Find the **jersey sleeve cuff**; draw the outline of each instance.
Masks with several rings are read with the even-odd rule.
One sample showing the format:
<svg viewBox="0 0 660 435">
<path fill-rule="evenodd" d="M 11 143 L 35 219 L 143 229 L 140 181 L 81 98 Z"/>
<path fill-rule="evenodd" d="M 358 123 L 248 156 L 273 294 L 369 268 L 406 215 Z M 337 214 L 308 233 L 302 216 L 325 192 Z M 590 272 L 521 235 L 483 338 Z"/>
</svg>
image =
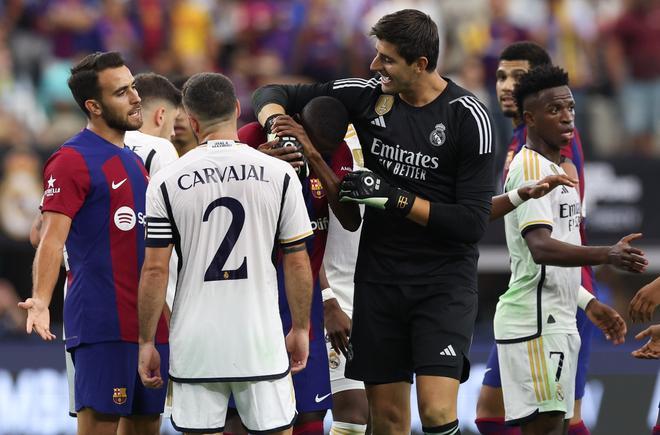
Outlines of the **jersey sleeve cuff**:
<svg viewBox="0 0 660 435">
<path fill-rule="evenodd" d="M 59 206 L 58 205 L 54 205 L 48 204 L 50 205 L 45 205 L 41 206 L 41 213 L 48 212 L 52 212 L 61 214 L 65 215 L 71 219 L 73 220 L 75 216 L 76 213 L 67 208 L 63 205 Z"/>
<path fill-rule="evenodd" d="M 552 231 L 553 227 L 550 222 L 542 221 L 537 221 L 535 222 L 529 223 L 522 227 L 520 231 L 523 238 L 528 232 L 541 228 L 546 228 Z"/>
<path fill-rule="evenodd" d="M 305 241 L 313 236 L 313 231 L 310 231 L 305 233 L 291 238 L 285 239 L 281 239 L 280 242 L 280 246 L 282 247 L 286 247 L 296 245 L 301 243 Z"/>
</svg>

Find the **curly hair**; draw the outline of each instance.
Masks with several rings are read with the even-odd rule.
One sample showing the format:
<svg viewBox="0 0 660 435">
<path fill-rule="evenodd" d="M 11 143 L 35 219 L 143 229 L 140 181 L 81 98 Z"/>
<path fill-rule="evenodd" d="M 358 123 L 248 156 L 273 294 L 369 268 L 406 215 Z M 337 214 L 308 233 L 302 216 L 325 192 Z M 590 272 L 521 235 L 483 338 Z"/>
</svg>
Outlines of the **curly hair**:
<svg viewBox="0 0 660 435">
<path fill-rule="evenodd" d="M 568 73 L 559 67 L 548 65 L 543 65 L 530 70 L 521 76 L 514 90 L 514 96 L 520 117 L 523 118 L 523 104 L 525 99 L 529 96 L 546 89 L 562 86 L 568 86 L 569 82 Z"/>
</svg>

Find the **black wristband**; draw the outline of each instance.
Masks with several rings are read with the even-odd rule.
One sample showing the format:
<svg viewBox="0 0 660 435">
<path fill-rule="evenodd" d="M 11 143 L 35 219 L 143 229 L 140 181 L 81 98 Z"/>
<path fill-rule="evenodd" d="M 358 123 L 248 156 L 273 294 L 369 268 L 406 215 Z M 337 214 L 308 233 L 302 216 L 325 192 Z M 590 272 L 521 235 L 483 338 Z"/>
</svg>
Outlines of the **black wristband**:
<svg viewBox="0 0 660 435">
<path fill-rule="evenodd" d="M 282 115 L 283 114 L 274 114 L 270 116 L 269 116 L 266 121 L 264 125 L 264 128 L 267 134 L 273 133 L 272 132 L 272 127 L 274 123 L 276 118 Z"/>
<path fill-rule="evenodd" d="M 386 209 L 394 211 L 397 214 L 402 217 L 406 217 L 410 212 L 412 208 L 415 199 L 415 195 L 402 189 L 398 188 L 392 188 L 389 195 L 389 198 L 385 206 Z"/>
</svg>

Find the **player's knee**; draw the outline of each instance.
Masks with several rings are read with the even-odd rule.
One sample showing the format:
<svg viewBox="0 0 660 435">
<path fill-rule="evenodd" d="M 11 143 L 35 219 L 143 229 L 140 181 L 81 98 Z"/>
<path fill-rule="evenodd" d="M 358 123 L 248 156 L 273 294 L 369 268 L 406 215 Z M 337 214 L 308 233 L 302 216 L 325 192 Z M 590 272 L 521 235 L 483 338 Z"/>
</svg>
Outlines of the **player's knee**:
<svg viewBox="0 0 660 435">
<path fill-rule="evenodd" d="M 397 433 L 390 431 L 397 428 L 405 431 L 405 427 L 407 423 L 407 410 L 401 408 L 393 404 L 382 404 L 376 407 L 371 407 L 372 420 L 374 433 Z"/>
<path fill-rule="evenodd" d="M 424 426 L 441 426 L 452 421 L 456 420 L 456 406 L 450 403 L 437 401 L 431 401 L 419 404 L 419 408 L 420 418 Z"/>
</svg>

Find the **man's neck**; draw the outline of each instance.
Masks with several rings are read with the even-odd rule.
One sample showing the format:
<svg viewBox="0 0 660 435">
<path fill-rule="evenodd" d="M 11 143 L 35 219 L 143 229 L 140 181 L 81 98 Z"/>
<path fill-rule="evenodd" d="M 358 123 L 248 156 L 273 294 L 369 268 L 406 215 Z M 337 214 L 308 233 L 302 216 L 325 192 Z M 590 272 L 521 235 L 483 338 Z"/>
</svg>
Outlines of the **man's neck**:
<svg viewBox="0 0 660 435">
<path fill-rule="evenodd" d="M 219 128 L 215 130 L 206 132 L 200 136 L 200 144 L 206 143 L 211 140 L 230 140 L 239 141 L 239 140 L 236 128 L 228 126 L 227 127 Z"/>
<path fill-rule="evenodd" d="M 560 164 L 561 156 L 561 150 L 558 148 L 552 147 L 547 144 L 533 132 L 528 130 L 527 139 L 527 147 L 537 152 L 543 156 L 547 159 L 553 162 L 558 165 Z"/>
<path fill-rule="evenodd" d="M 415 107 L 422 107 L 434 101 L 446 88 L 448 84 L 436 71 L 429 73 L 424 73 L 416 83 L 415 82 L 409 91 L 399 94 L 400 98 L 408 104 Z"/>
<path fill-rule="evenodd" d="M 88 129 L 104 139 L 109 142 L 120 148 L 125 147 L 124 142 L 125 130 L 117 130 L 108 126 L 106 123 L 101 120 L 90 120 L 87 125 L 87 129 Z"/>
<path fill-rule="evenodd" d="M 139 130 L 141 133 L 146 134 L 152 136 L 161 137 L 160 134 L 160 130 L 158 127 L 152 126 L 146 126 L 146 122 Z"/>
</svg>

